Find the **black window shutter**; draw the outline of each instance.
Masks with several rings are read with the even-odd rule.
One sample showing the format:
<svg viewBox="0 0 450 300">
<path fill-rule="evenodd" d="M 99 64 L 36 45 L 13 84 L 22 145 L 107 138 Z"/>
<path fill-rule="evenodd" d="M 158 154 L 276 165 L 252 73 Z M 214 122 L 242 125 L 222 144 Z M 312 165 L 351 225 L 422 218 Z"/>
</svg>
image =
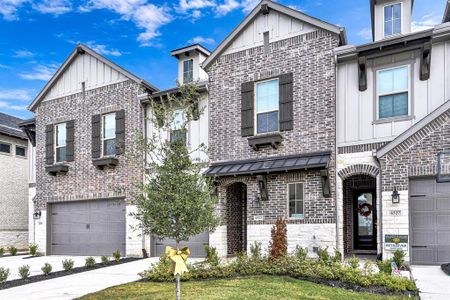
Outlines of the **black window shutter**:
<svg viewBox="0 0 450 300">
<path fill-rule="evenodd" d="M 286 74 L 282 74 L 279 78 L 279 98 L 280 114 L 279 112 L 280 118 L 279 122 L 280 124 L 280 131 L 287 131 L 293 129 L 293 73 L 288 73 Z"/>
<path fill-rule="evenodd" d="M 92 158 L 99 158 L 101 155 L 101 115 L 93 115 L 92 118 Z"/>
<path fill-rule="evenodd" d="M 116 136 L 116 154 L 123 154 L 125 147 L 125 110 L 121 110 L 116 112 L 115 116 L 116 120 L 116 132 L 115 130 Z"/>
<path fill-rule="evenodd" d="M 254 133 L 254 82 L 252 81 L 250 82 L 242 83 L 241 88 L 241 136 L 245 137 L 248 136 L 252 136 Z"/>
<path fill-rule="evenodd" d="M 70 162 L 73 161 L 74 161 L 74 120 L 71 120 L 66 122 L 66 161 Z"/>
<path fill-rule="evenodd" d="M 46 164 L 48 165 L 52 165 L 54 162 L 54 128 L 53 124 L 49 124 L 51 125 L 46 125 L 45 133 L 46 137 L 46 156 L 45 154 L 46 160 Z"/>
</svg>

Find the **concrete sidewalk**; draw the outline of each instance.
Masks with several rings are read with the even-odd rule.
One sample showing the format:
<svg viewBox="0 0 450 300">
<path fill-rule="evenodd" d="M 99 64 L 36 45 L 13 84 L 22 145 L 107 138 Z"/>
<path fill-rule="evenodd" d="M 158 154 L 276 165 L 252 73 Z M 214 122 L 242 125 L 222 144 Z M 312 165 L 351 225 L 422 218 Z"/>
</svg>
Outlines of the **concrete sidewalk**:
<svg viewBox="0 0 450 300">
<path fill-rule="evenodd" d="M 29 284 L 4 290 L 0 290 L 0 299 L 26 300 L 51 299 L 56 299 L 60 300 L 67 299 L 73 299 L 84 295 L 102 290 L 109 287 L 139 280 L 138 273 L 143 271 L 149 268 L 151 263 L 156 263 L 159 259 L 155 257 L 122 264 L 121 265 L 113 266 L 62 277 Z"/>
<path fill-rule="evenodd" d="M 419 289 L 420 293 L 420 299 L 423 300 L 446 300 L 450 299 L 450 276 L 446 275 L 441 269 L 440 266 L 419 266 L 415 265 L 411 267 L 413 277 L 416 281 L 416 284 Z"/>
</svg>

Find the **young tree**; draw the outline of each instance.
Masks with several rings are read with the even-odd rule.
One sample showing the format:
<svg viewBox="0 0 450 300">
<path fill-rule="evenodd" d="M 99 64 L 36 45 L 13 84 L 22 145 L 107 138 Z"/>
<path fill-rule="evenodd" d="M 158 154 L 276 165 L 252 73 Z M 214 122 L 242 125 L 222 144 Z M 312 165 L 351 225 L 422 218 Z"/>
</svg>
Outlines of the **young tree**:
<svg viewBox="0 0 450 300">
<path fill-rule="evenodd" d="M 135 216 L 140 222 L 143 232 L 165 238 L 175 239 L 177 251 L 181 241 L 187 241 L 190 237 L 205 231 L 213 231 L 219 222 L 215 214 L 215 206 L 217 202 L 217 198 L 214 194 L 215 189 L 212 181 L 202 175 L 206 163 L 200 160 L 199 154 L 206 151 L 204 144 L 194 150 L 188 147 L 184 138 L 189 122 L 200 117 L 203 111 L 200 107 L 200 96 L 194 83 L 179 86 L 179 92 L 175 95 L 169 95 L 163 99 L 150 99 L 152 114 L 149 118 L 153 125 L 153 129 L 143 146 L 146 153 L 145 163 L 148 174 L 145 181 L 139 185 L 139 193 L 136 197 L 137 212 Z M 177 274 L 177 300 L 180 296 L 179 277 Z"/>
</svg>

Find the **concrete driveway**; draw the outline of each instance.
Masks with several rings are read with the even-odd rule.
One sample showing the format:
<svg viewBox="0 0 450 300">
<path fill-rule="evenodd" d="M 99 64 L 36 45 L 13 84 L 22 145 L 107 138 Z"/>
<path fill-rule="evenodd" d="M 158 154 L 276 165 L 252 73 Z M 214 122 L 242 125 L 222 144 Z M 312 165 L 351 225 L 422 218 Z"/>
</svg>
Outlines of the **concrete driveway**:
<svg viewBox="0 0 450 300">
<path fill-rule="evenodd" d="M 60 300 L 77 298 L 87 294 L 99 291 L 109 287 L 139 280 L 138 273 L 148 269 L 151 263 L 155 263 L 160 259 L 155 257 L 131 262 L 118 265 L 85 272 L 43 281 L 3 290 L 0 290 L 0 299 L 9 299 L 20 300 L 25 299 L 29 300 L 48 299 L 56 299 Z"/>
<path fill-rule="evenodd" d="M 440 266 L 419 266 L 415 265 L 411 267 L 413 277 L 416 281 L 416 285 L 417 285 L 420 291 L 420 296 L 421 300 L 427 300 L 431 299 L 436 300 L 446 300 L 450 299 L 450 276 L 446 275 L 441 269 Z"/>
<path fill-rule="evenodd" d="M 10 276 L 8 277 L 8 281 L 21 278 L 19 277 L 18 270 L 20 266 L 27 265 L 30 267 L 30 276 L 42 274 L 41 268 L 43 267 L 45 263 L 50 263 L 52 266 L 52 272 L 59 271 L 63 270 L 62 263 L 63 259 L 72 259 L 74 262 L 74 267 L 79 267 L 85 265 L 85 260 L 87 256 L 49 256 L 31 257 L 28 255 L 19 255 L 17 256 L 9 256 L 0 258 L 0 267 L 9 268 L 10 272 Z M 94 257 L 96 260 L 96 262 L 100 262 L 101 257 Z"/>
</svg>

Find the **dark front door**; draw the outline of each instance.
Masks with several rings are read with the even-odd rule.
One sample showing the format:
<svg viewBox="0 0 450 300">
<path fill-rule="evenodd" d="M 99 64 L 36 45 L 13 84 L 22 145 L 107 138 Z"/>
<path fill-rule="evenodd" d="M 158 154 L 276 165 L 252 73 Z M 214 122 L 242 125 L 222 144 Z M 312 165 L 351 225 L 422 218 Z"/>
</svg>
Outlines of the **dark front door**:
<svg viewBox="0 0 450 300">
<path fill-rule="evenodd" d="M 354 250 L 376 250 L 377 243 L 376 242 L 376 198 L 375 191 L 362 191 L 354 190 Z"/>
</svg>

